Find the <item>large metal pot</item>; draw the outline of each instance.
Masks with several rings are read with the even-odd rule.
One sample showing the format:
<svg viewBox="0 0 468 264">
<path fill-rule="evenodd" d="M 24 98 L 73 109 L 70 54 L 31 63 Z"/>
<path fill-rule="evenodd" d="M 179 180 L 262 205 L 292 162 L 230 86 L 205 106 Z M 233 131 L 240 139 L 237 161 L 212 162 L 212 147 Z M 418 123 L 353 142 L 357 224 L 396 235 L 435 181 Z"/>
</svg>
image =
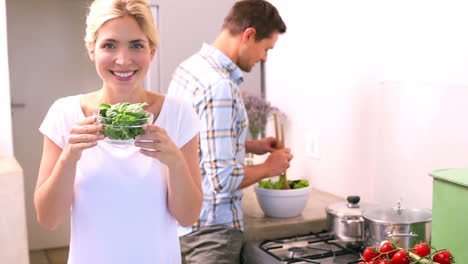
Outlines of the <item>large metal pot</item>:
<svg viewBox="0 0 468 264">
<path fill-rule="evenodd" d="M 368 205 L 359 205 L 360 197 L 358 196 L 347 196 L 347 202 L 343 202 L 335 203 L 330 205 L 326 208 L 327 218 L 327 229 L 339 239 L 348 242 L 364 242 L 365 237 L 364 226 L 364 221 L 362 217 L 362 211 L 369 207 Z"/>
<path fill-rule="evenodd" d="M 403 248 L 410 248 L 420 242 L 425 242 L 430 243 L 431 237 L 431 232 L 432 212 L 428 209 L 403 209 L 398 206 L 397 208 L 372 208 L 363 212 L 365 234 L 366 238 L 365 244 L 369 246 L 378 246 L 383 241 L 389 241 Z"/>
</svg>

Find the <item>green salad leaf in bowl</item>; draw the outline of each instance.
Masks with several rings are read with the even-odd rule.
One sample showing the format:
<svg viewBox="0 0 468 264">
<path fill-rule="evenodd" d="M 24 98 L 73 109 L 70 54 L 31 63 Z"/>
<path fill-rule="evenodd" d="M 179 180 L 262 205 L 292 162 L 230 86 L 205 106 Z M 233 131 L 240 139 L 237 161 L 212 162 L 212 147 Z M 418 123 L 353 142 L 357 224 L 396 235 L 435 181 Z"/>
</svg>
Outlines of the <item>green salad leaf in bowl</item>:
<svg viewBox="0 0 468 264">
<path fill-rule="evenodd" d="M 278 189 L 276 190 L 282 189 L 284 177 L 280 177 L 279 181 L 273 182 L 271 179 L 263 180 L 259 182 L 259 186 L 260 188 L 269 189 Z M 290 187 L 290 189 L 296 189 L 303 188 L 309 186 L 309 181 L 307 180 L 288 180 L 288 183 Z"/>
<path fill-rule="evenodd" d="M 105 103 L 100 103 L 99 109 L 98 122 L 103 125 L 102 133 L 108 138 L 112 140 L 132 140 L 137 136 L 146 132 L 142 128 L 143 124 L 152 122 L 152 114 L 144 110 L 143 107 L 149 104 L 145 103 L 139 103 L 133 104 L 125 102 L 112 105 Z"/>
</svg>

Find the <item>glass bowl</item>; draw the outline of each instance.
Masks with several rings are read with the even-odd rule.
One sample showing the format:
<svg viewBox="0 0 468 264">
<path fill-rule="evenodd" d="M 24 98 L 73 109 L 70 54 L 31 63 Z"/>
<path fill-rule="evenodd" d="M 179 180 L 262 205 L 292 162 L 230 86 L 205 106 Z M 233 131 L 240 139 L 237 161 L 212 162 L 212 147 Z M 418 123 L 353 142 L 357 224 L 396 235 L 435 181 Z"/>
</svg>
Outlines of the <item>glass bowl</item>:
<svg viewBox="0 0 468 264">
<path fill-rule="evenodd" d="M 116 120 L 113 118 L 102 117 L 97 114 L 97 123 L 102 124 L 104 129 L 100 132 L 105 135 L 104 141 L 112 144 L 121 145 L 129 145 L 134 143 L 134 138 L 139 135 L 144 134 L 145 132 L 142 127 L 143 125 L 149 123 L 150 125 L 153 121 L 153 113 L 147 112 L 149 117 L 143 118 L 133 118 L 127 115 L 125 119 Z"/>
</svg>

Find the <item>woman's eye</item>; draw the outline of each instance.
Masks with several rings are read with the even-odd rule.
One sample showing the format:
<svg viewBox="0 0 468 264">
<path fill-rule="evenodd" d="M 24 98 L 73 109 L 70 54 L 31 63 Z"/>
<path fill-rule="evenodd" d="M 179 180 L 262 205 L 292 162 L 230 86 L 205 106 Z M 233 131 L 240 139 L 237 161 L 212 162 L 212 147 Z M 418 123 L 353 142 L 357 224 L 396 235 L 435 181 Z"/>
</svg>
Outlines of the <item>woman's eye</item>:
<svg viewBox="0 0 468 264">
<path fill-rule="evenodd" d="M 140 49 L 144 47 L 142 44 L 138 43 L 135 43 L 131 45 L 131 48 L 138 49 Z"/>
<path fill-rule="evenodd" d="M 111 43 L 107 43 L 103 45 L 103 48 L 110 49 L 111 49 L 115 48 L 115 45 Z"/>
</svg>

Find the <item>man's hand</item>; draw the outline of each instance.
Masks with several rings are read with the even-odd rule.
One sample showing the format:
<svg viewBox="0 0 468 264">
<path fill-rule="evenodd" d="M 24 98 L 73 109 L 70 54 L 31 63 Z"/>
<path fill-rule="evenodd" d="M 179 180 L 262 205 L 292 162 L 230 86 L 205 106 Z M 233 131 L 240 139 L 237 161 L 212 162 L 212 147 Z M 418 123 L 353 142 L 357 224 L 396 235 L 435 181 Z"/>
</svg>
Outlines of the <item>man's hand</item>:
<svg viewBox="0 0 468 264">
<path fill-rule="evenodd" d="M 269 137 L 258 140 L 246 141 L 246 144 L 245 144 L 247 152 L 259 155 L 262 155 L 266 153 L 272 152 L 276 150 L 276 145 L 277 143 L 275 138 L 273 137 Z"/>
<path fill-rule="evenodd" d="M 269 169 L 269 171 L 267 177 L 278 176 L 282 174 L 286 169 L 290 167 L 290 160 L 294 157 L 291 153 L 289 148 L 282 148 L 284 149 L 279 149 L 272 152 L 269 156 L 265 162 L 265 163 Z"/>
</svg>

